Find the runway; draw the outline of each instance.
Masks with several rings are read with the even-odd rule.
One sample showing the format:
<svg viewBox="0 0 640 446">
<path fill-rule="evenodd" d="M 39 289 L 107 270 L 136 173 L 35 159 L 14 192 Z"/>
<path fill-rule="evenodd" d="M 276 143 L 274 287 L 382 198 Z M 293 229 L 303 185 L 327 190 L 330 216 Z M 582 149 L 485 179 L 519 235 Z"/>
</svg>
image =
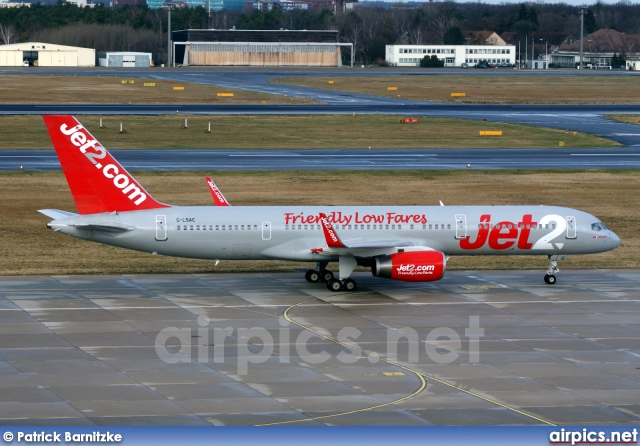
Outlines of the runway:
<svg viewBox="0 0 640 446">
<path fill-rule="evenodd" d="M 111 150 L 112 155 L 128 170 L 156 171 L 179 170 L 222 170 L 227 171 L 252 170 L 447 170 L 474 169 L 478 170 L 511 169 L 552 169 L 565 170 L 588 169 L 640 169 L 640 155 L 635 148 L 617 149 L 438 149 L 428 150 L 416 149 L 402 150 L 354 149 L 308 150 L 214 150 Z M 0 171 L 19 171 L 21 166 L 24 171 L 43 171 L 60 170 L 60 164 L 53 150 L 0 151 Z"/>
<path fill-rule="evenodd" d="M 640 270 L 562 271 L 557 286 L 544 285 L 541 271 L 450 272 L 442 281 L 428 284 L 407 284 L 376 279 L 364 273 L 355 274 L 361 291 L 345 294 L 330 293 L 323 285 L 306 283 L 301 274 L 247 274 L 0 277 L 0 423 L 6 425 L 240 425 L 270 424 L 309 425 L 526 425 L 555 424 L 586 425 L 637 424 L 640 420 Z"/>
</svg>

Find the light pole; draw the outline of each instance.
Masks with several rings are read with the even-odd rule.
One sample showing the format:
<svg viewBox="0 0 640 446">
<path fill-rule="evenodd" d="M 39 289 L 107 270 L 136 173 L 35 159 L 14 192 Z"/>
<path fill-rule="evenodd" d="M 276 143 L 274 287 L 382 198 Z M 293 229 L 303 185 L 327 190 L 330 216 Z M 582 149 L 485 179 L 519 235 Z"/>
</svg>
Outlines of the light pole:
<svg viewBox="0 0 640 446">
<path fill-rule="evenodd" d="M 167 35 L 168 39 L 167 48 L 167 67 L 171 67 L 172 58 L 171 37 L 171 10 L 172 6 L 170 3 L 166 3 L 162 6 L 167 9 L 168 13 L 168 30 Z"/>
<path fill-rule="evenodd" d="M 546 68 L 550 67 L 549 66 L 548 53 L 547 46 L 548 48 L 548 40 L 546 40 L 545 43 L 545 54 Z"/>
<path fill-rule="evenodd" d="M 584 28 L 584 16 L 585 12 L 584 8 L 581 8 L 580 11 L 580 54 L 579 69 L 583 69 L 583 48 Z"/>
<path fill-rule="evenodd" d="M 534 66 L 534 53 L 535 43 L 535 39 L 532 35 L 532 52 L 531 67 L 533 70 Z"/>
</svg>

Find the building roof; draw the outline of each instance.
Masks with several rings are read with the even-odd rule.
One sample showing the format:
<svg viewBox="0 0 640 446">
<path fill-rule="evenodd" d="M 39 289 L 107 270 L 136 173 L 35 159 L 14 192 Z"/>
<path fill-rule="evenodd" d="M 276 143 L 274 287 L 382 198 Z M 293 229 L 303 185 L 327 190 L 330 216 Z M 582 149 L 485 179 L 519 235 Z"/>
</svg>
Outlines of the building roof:
<svg viewBox="0 0 640 446">
<path fill-rule="evenodd" d="M 10 50 L 23 51 L 36 50 L 40 51 L 43 50 L 47 51 L 66 50 L 81 49 L 95 51 L 91 48 L 78 47 L 62 45 L 39 42 L 24 42 L 22 43 L 17 43 L 4 45 L 0 45 L 0 50 Z"/>
<path fill-rule="evenodd" d="M 496 32 L 488 30 L 474 31 L 467 30 L 463 31 L 463 35 L 472 41 L 469 43 L 474 44 L 499 45 L 505 45 L 506 43 Z"/>
<path fill-rule="evenodd" d="M 583 51 L 588 52 L 611 53 L 622 53 L 626 54 L 635 53 L 640 53 L 640 35 L 632 35 L 624 34 L 612 29 L 601 29 L 588 35 L 583 38 Z M 563 44 L 557 49 L 560 51 L 575 52 L 580 50 L 580 41 L 579 39 L 570 44 Z"/>
<path fill-rule="evenodd" d="M 195 42 L 305 42 L 332 43 L 338 43 L 338 30 L 328 30 L 214 30 L 191 29 L 187 30 L 172 31 L 172 40 L 179 42 L 184 42 L 188 41 Z"/>
</svg>

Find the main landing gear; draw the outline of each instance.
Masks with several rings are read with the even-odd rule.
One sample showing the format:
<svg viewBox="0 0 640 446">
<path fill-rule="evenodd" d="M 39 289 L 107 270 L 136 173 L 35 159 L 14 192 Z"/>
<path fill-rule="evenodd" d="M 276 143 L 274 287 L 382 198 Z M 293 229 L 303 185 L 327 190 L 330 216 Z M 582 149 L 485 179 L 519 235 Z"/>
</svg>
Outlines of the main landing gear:
<svg viewBox="0 0 640 446">
<path fill-rule="evenodd" d="M 305 278 L 309 283 L 325 282 L 329 290 L 334 292 L 345 291 L 350 292 L 356 290 L 357 286 L 355 281 L 348 277 L 341 280 L 335 278 L 333 273 L 330 270 L 326 269 L 328 262 L 318 262 L 317 269 L 315 270 L 308 270 L 305 274 Z M 343 273 L 350 269 L 348 272 L 350 274 L 355 266 L 355 258 L 352 263 L 349 258 L 344 261 L 341 260 L 341 276 L 344 277 Z M 347 268 L 345 270 L 345 264 L 347 264 Z"/>
<path fill-rule="evenodd" d="M 549 258 L 549 267 L 544 278 L 545 283 L 552 285 L 556 283 L 557 280 L 555 274 L 560 271 L 557 265 L 557 260 L 565 260 L 567 256 L 561 255 L 550 255 Z"/>
<path fill-rule="evenodd" d="M 323 282 L 328 282 L 333 279 L 334 276 L 332 272 L 326 269 L 321 269 L 320 271 L 314 270 L 308 270 L 305 274 L 305 278 L 308 282 L 312 283 Z"/>
<path fill-rule="evenodd" d="M 331 271 L 324 269 L 319 271 L 315 270 L 308 270 L 305 274 L 305 278 L 309 283 L 325 282 L 329 290 L 334 292 L 345 291 L 354 291 L 357 287 L 356 283 L 352 278 L 347 278 L 342 280 L 336 279 Z"/>
</svg>

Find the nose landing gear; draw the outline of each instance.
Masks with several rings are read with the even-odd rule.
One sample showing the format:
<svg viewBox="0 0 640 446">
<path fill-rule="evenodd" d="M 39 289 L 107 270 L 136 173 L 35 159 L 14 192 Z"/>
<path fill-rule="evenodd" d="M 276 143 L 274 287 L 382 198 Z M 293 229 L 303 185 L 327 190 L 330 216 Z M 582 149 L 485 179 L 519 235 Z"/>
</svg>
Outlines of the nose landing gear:
<svg viewBox="0 0 640 446">
<path fill-rule="evenodd" d="M 545 283 L 552 285 L 556 283 L 557 280 L 555 274 L 560 271 L 557 265 L 557 261 L 566 259 L 566 255 L 549 255 L 549 267 L 544 278 Z"/>
</svg>

